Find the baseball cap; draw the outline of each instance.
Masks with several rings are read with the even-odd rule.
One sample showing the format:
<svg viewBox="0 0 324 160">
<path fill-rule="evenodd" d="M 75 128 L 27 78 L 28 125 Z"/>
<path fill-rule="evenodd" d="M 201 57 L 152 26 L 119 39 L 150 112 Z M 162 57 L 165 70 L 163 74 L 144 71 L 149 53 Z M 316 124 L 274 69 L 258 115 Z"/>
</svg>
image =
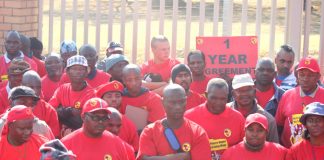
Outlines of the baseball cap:
<svg viewBox="0 0 324 160">
<path fill-rule="evenodd" d="M 323 104 L 319 102 L 315 102 L 308 104 L 305 109 L 304 114 L 301 116 L 300 121 L 304 126 L 306 124 L 306 120 L 307 116 L 312 115 L 324 116 L 324 104 Z"/>
<path fill-rule="evenodd" d="M 15 106 L 11 108 L 10 108 L 7 118 L 7 122 L 9 123 L 14 122 L 18 120 L 34 119 L 34 115 L 32 111 L 32 108 L 24 106 L 25 105 L 17 105 Z"/>
<path fill-rule="evenodd" d="M 304 57 L 306 58 L 302 58 L 299 63 L 298 66 L 297 71 L 301 69 L 307 69 L 311 70 L 311 71 L 316 73 L 320 73 L 320 68 L 318 63 L 316 59 L 312 57 Z"/>
<path fill-rule="evenodd" d="M 245 124 L 245 128 L 246 128 L 250 125 L 254 123 L 257 123 L 261 125 L 264 129 L 268 131 L 268 122 L 267 118 L 263 115 L 259 113 L 256 113 L 248 115 L 248 117 L 246 119 Z"/>
<path fill-rule="evenodd" d="M 107 48 L 108 52 L 121 51 L 123 51 L 123 47 L 120 43 L 112 41 L 108 43 L 108 47 Z"/>
<path fill-rule="evenodd" d="M 8 95 L 8 99 L 14 100 L 20 97 L 33 97 L 37 102 L 40 99 L 36 94 L 34 90 L 29 87 L 25 86 L 18 86 L 11 89 L 11 90 Z"/>
<path fill-rule="evenodd" d="M 26 62 L 26 61 L 21 58 L 14 58 L 11 62 L 8 68 L 8 74 L 22 74 L 31 69 L 30 64 Z"/>
<path fill-rule="evenodd" d="M 70 40 L 63 40 L 65 41 L 61 42 L 60 49 L 60 53 L 62 54 L 70 52 L 77 52 L 77 47 L 75 42 Z"/>
<path fill-rule="evenodd" d="M 117 63 L 123 61 L 129 62 L 128 61 L 124 55 L 118 54 L 114 54 L 110 56 L 105 60 L 105 66 L 106 66 L 105 70 L 106 68 L 105 72 L 109 71 L 111 67 L 112 67 Z"/>
<path fill-rule="evenodd" d="M 104 84 L 100 86 L 99 87 L 98 91 L 97 92 L 97 97 L 101 97 L 100 98 L 107 92 L 111 92 L 114 91 L 122 93 L 124 88 L 122 84 L 120 82 L 116 81 L 111 81 L 113 82 L 109 82 Z"/>
<path fill-rule="evenodd" d="M 83 56 L 79 55 L 75 55 L 67 59 L 67 68 L 72 66 L 75 65 L 81 65 L 87 67 L 88 67 L 87 59 Z"/>
<path fill-rule="evenodd" d="M 84 105 L 83 107 L 82 114 L 81 113 L 82 117 L 85 113 L 99 111 L 99 110 L 103 110 L 105 111 L 109 114 L 111 113 L 108 109 L 108 105 L 105 101 L 100 98 L 92 98 L 88 100 L 87 100 Z"/>
<path fill-rule="evenodd" d="M 246 74 L 235 75 L 232 82 L 232 88 L 235 89 L 236 89 L 247 86 L 254 86 L 254 83 L 250 74 L 246 73 Z"/>
</svg>

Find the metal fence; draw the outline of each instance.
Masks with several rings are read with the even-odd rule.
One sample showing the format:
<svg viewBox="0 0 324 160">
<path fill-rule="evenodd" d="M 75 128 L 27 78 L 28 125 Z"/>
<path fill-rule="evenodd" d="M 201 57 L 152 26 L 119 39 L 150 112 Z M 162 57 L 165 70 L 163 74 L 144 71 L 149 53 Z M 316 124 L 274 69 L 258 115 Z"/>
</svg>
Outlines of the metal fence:
<svg viewBox="0 0 324 160">
<path fill-rule="evenodd" d="M 77 42 L 78 45 L 89 43 L 95 45 L 98 51 L 103 51 L 109 41 L 119 41 L 124 44 L 127 55 L 133 63 L 138 63 L 150 59 L 150 42 L 152 35 L 163 34 L 169 38 L 171 45 L 171 56 L 179 58 L 186 57 L 188 51 L 195 48 L 195 36 L 226 36 L 257 35 L 259 42 L 259 52 L 266 56 L 274 57 L 275 50 L 285 43 L 292 45 L 296 53 L 300 53 L 296 58 L 307 55 L 310 50 L 316 57 L 320 52 L 319 58 L 322 63 L 324 59 L 324 18 L 324 0 L 220 0 L 149 0 L 145 1 L 137 0 L 60 0 L 39 0 L 39 37 L 44 43 L 44 47 L 46 52 L 58 51 L 60 42 L 65 39 L 71 39 Z"/>
</svg>

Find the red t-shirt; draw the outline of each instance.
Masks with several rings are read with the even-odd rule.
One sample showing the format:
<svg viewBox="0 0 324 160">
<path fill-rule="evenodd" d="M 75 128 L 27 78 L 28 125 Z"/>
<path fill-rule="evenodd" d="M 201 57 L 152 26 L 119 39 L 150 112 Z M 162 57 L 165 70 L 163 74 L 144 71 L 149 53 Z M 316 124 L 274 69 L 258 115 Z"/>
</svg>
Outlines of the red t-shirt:
<svg viewBox="0 0 324 160">
<path fill-rule="evenodd" d="M 144 77 L 145 74 L 152 73 L 159 74 L 164 82 L 168 82 L 171 76 L 171 71 L 172 69 L 175 65 L 180 63 L 179 61 L 175 59 L 170 59 L 170 58 L 164 62 L 160 64 L 155 64 L 153 59 L 152 59 L 148 61 L 143 64 L 142 64 L 141 68 L 141 72 Z"/>
<path fill-rule="evenodd" d="M 208 135 L 212 153 L 212 157 L 217 157 L 221 155 L 227 148 L 239 143 L 243 140 L 244 134 L 244 126 L 245 120 L 243 116 L 237 111 L 227 106 L 223 113 L 218 115 L 210 113 L 207 108 L 206 103 L 199 106 L 192 109 L 186 112 L 185 113 L 185 117 L 193 121 L 203 127 L 206 131 Z"/>
<path fill-rule="evenodd" d="M 256 98 L 259 105 L 263 108 L 265 108 L 265 107 L 268 102 L 274 95 L 275 91 L 273 86 L 268 90 L 263 92 L 257 89 L 256 90 Z"/>
<path fill-rule="evenodd" d="M 66 83 L 68 84 L 62 84 L 55 92 L 52 98 L 50 99 L 49 104 L 50 104 L 55 108 L 56 108 L 60 105 L 62 105 L 64 107 L 73 107 L 81 110 L 85 102 L 91 98 L 95 97 L 95 91 L 89 85 L 81 91 L 73 91 L 70 83 Z"/>
<path fill-rule="evenodd" d="M 28 140 L 28 141 L 23 144 L 19 146 L 14 146 L 9 143 L 7 139 L 7 136 L 2 136 L 0 143 L 0 159 L 3 160 L 36 160 L 40 159 L 41 155 L 41 153 L 39 151 L 40 146 L 49 140 L 44 137 L 36 134 L 32 134 Z"/>
<path fill-rule="evenodd" d="M 287 154 L 287 149 L 276 143 L 266 142 L 265 141 L 264 147 L 260 150 L 262 151 L 254 152 L 250 151 L 245 148 L 244 143 L 245 142 L 242 142 L 238 144 L 229 148 L 229 149 L 225 151 L 221 158 L 221 160 L 285 160 L 286 152 Z"/>
<path fill-rule="evenodd" d="M 50 128 L 51 128 L 52 132 L 56 138 L 57 137 L 60 135 L 59 126 L 58 116 L 56 111 L 51 105 L 44 101 L 45 100 L 40 99 L 37 104 L 33 109 L 33 112 L 36 117 L 37 117 L 41 120 L 45 121 Z"/>
<path fill-rule="evenodd" d="M 110 81 L 111 75 L 103 71 L 96 69 L 96 74 L 93 79 L 86 78 L 87 83 L 92 87 L 95 88 L 99 87 L 101 85 Z M 63 74 L 61 78 L 60 83 L 60 84 L 69 83 L 70 83 L 70 80 L 66 72 L 64 73 Z"/>
<path fill-rule="evenodd" d="M 205 75 L 205 79 L 200 81 L 192 81 L 191 86 L 190 84 L 190 89 L 200 94 L 201 95 L 205 95 L 206 88 L 208 83 L 211 78 L 212 80 L 212 77 L 206 76 Z"/>
<path fill-rule="evenodd" d="M 0 56 L 0 81 L 7 81 L 8 79 L 7 71 L 10 64 L 10 62 L 8 63 L 7 64 L 4 57 L 5 55 L 2 56 Z M 32 70 L 37 71 L 38 71 L 37 64 L 31 59 L 25 56 L 23 58 L 26 62 L 30 64 Z"/>
<path fill-rule="evenodd" d="M 121 109 L 121 113 L 125 114 L 126 108 L 128 105 L 141 108 L 147 110 L 148 112 L 148 120 L 149 122 L 153 122 L 162 118 L 165 117 L 165 113 L 164 108 L 162 104 L 162 100 L 160 96 L 154 92 L 148 91 L 137 97 L 133 97 L 123 96 L 122 99 Z"/>
<path fill-rule="evenodd" d="M 48 75 L 44 75 L 46 76 L 42 77 L 41 83 L 42 85 L 42 92 L 44 96 L 44 100 L 47 102 L 51 99 L 56 89 L 60 86 L 60 82 L 55 82 L 50 79 L 49 79 Z"/>
<path fill-rule="evenodd" d="M 179 129 L 173 129 L 173 131 L 178 140 L 183 151 L 190 152 L 191 156 L 191 160 L 211 160 L 210 152 L 210 148 L 207 135 L 203 128 L 198 125 L 187 119 L 184 119 L 184 123 L 182 125 Z M 140 137 L 140 146 L 138 154 L 136 159 L 140 160 L 143 155 L 150 156 L 164 156 L 170 154 L 175 154 L 176 152 L 170 146 L 164 134 L 164 128 L 162 124 L 162 119 L 146 126 L 143 131 Z"/>
<path fill-rule="evenodd" d="M 102 136 L 101 136 L 97 138 L 92 138 L 85 135 L 82 127 L 63 138 L 61 140 L 66 147 L 70 150 L 76 155 L 78 160 L 91 160 L 89 159 L 98 160 L 131 160 L 136 158 L 132 157 L 128 153 L 124 143 L 120 138 L 114 135 L 107 131 L 103 132 Z"/>
<path fill-rule="evenodd" d="M 191 90 L 189 90 L 190 94 L 189 92 L 189 96 L 187 96 L 187 99 L 186 110 L 188 110 L 197 106 L 205 102 L 206 100 L 206 98 L 196 92 L 195 92 Z"/>
<path fill-rule="evenodd" d="M 316 93 L 314 98 L 313 98 L 309 96 L 301 97 L 300 94 L 300 87 L 296 87 L 285 92 L 281 99 L 279 103 L 277 112 L 275 118 L 278 126 L 283 126 L 283 132 L 281 136 L 281 140 L 284 146 L 288 148 L 293 144 L 297 142 L 302 140 L 302 133 L 304 128 L 303 126 L 299 121 L 299 120 L 303 113 L 304 107 L 309 104 L 313 102 L 317 102 L 324 103 L 324 89 L 320 87 L 318 87 L 318 89 Z"/>
<path fill-rule="evenodd" d="M 32 59 L 36 64 L 38 69 L 37 73 L 38 73 L 40 77 L 42 77 L 47 74 L 45 67 L 45 62 L 33 56 Z"/>
<path fill-rule="evenodd" d="M 6 86 L 5 86 L 1 88 L 0 91 L 1 95 L 0 93 L 0 114 L 4 113 L 8 108 L 10 104 L 9 103 L 8 97 L 8 93 L 6 89 Z"/>
<path fill-rule="evenodd" d="M 133 147 L 136 152 L 138 151 L 139 145 L 139 138 L 136 127 L 131 120 L 129 120 L 126 116 L 122 115 L 122 125 L 120 129 L 120 131 L 118 135 L 119 137 Z"/>
<path fill-rule="evenodd" d="M 310 144 L 309 140 L 303 140 L 293 145 L 288 151 L 286 158 L 286 160 L 323 160 L 324 158 L 324 145 L 320 146 L 315 146 Z"/>
</svg>

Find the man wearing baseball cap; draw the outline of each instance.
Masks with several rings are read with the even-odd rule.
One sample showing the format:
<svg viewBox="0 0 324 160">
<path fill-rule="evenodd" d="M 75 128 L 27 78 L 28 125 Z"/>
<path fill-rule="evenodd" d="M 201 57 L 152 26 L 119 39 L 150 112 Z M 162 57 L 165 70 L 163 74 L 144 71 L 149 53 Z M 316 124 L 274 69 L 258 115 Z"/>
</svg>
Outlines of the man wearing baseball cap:
<svg viewBox="0 0 324 160">
<path fill-rule="evenodd" d="M 92 98 L 85 102 L 81 115 L 83 122 L 83 126 L 79 129 L 66 136 L 62 140 L 63 144 L 76 155 L 79 160 L 99 159 L 120 160 L 125 160 L 134 159 L 134 154 L 132 158 L 127 153 L 124 142 L 116 136 L 106 130 L 108 123 L 110 111 L 108 109 L 108 104 L 103 100 L 99 98 Z"/>
<path fill-rule="evenodd" d="M 63 60 L 63 68 L 65 68 L 67 64 L 67 59 L 68 59 L 73 56 L 77 55 L 77 46 L 75 42 L 70 40 L 65 40 L 61 42 L 60 49 L 60 53 Z"/>
<path fill-rule="evenodd" d="M 44 137 L 33 133 L 33 128 L 34 116 L 31 108 L 22 105 L 18 105 L 10 109 L 7 118 L 8 130 L 8 134 L 2 136 L 0 143 L 0 159 L 16 160 L 20 159 L 33 160 L 40 159 L 41 155 L 39 151 L 39 147 L 44 143 L 49 140 Z"/>
<path fill-rule="evenodd" d="M 114 134 L 118 135 L 120 138 L 129 144 L 133 146 L 134 149 L 137 153 L 138 149 L 139 138 L 135 124 L 129 119 L 124 115 L 120 114 L 119 111 L 121 106 L 122 98 L 122 93 L 124 88 L 122 84 L 120 82 L 116 81 L 112 81 L 105 84 L 101 85 L 97 91 L 97 97 L 101 98 L 105 101 L 106 101 L 110 109 L 111 108 L 115 108 L 119 114 L 115 113 L 112 113 L 111 119 L 109 121 L 108 128 L 115 128 L 115 132 Z M 117 129 L 118 127 L 118 131 L 116 131 Z"/>
<path fill-rule="evenodd" d="M 57 88 L 53 96 L 49 102 L 53 107 L 57 109 L 57 111 L 60 123 L 65 125 L 66 127 L 62 127 L 64 131 L 67 126 L 67 128 L 72 129 L 77 129 L 81 127 L 82 123 L 81 119 L 80 114 L 82 107 L 86 100 L 91 99 L 89 98 L 95 97 L 95 92 L 92 87 L 88 85 L 85 79 L 89 72 L 89 69 L 86 58 L 84 56 L 76 55 L 69 58 L 67 62 L 66 72 L 70 79 L 71 83 L 62 84 L 59 88 Z"/>
<path fill-rule="evenodd" d="M 109 56 L 110 56 L 114 54 L 119 54 L 124 55 L 124 50 L 123 46 L 120 43 L 112 41 L 110 42 L 109 42 L 107 47 L 106 50 L 106 57 L 97 64 L 96 67 L 100 70 L 105 70 L 105 62 Z"/>
<path fill-rule="evenodd" d="M 287 149 L 283 147 L 279 144 L 271 142 L 267 142 L 266 140 L 268 129 L 268 122 L 267 118 L 263 115 L 258 113 L 254 113 L 249 115 L 246 119 L 245 126 L 245 137 L 243 141 L 225 151 L 220 160 L 252 160 L 250 159 L 259 160 L 284 160 L 287 152 Z"/>
<path fill-rule="evenodd" d="M 190 86 L 192 82 L 192 74 L 189 67 L 187 65 L 183 64 L 178 64 L 174 66 L 171 71 L 171 77 L 172 83 L 178 84 L 182 86 L 185 89 L 187 98 L 186 110 L 188 110 L 197 106 L 205 102 L 206 100 L 206 98 L 196 92 L 195 92 L 190 89 Z"/>
<path fill-rule="evenodd" d="M 319 102 L 315 102 L 308 104 L 305 109 L 304 114 L 301 116 L 300 121 L 305 127 L 305 129 L 303 135 L 303 140 L 293 145 L 289 150 L 286 159 L 289 160 L 305 160 L 303 159 L 312 160 L 312 159 L 319 160 L 324 159 L 324 104 Z"/>
<path fill-rule="evenodd" d="M 232 82 L 232 89 L 233 87 L 232 93 L 234 100 L 228 104 L 229 106 L 238 111 L 245 117 L 246 117 L 251 114 L 255 113 L 259 113 L 267 117 L 269 128 L 267 137 L 267 141 L 279 143 L 279 139 L 278 134 L 276 122 L 273 116 L 262 108 L 257 102 L 256 99 L 256 90 L 254 84 L 254 83 L 250 74 L 246 73 L 247 74 L 235 75 Z"/>
<path fill-rule="evenodd" d="M 0 114 L 4 113 L 8 106 L 9 106 L 8 95 L 11 89 L 17 86 L 21 85 L 22 77 L 25 72 L 31 69 L 29 64 L 24 60 L 19 58 L 16 58 L 12 60 L 7 71 L 8 75 L 8 81 L 5 82 L 4 87 L 3 85 L 1 89 L 0 87 Z"/>
<path fill-rule="evenodd" d="M 286 91 L 281 100 L 279 104 L 277 112 L 275 117 L 277 122 L 278 128 L 279 133 L 281 133 L 281 141 L 284 146 L 288 148 L 293 144 L 302 140 L 302 132 L 304 128 L 302 124 L 298 120 L 304 112 L 305 106 L 313 102 L 317 102 L 324 103 L 324 89 L 318 86 L 318 81 L 320 78 L 320 68 L 317 62 L 317 60 L 311 57 L 306 57 L 301 59 L 297 68 L 298 82 L 299 86 L 293 89 Z"/>
</svg>

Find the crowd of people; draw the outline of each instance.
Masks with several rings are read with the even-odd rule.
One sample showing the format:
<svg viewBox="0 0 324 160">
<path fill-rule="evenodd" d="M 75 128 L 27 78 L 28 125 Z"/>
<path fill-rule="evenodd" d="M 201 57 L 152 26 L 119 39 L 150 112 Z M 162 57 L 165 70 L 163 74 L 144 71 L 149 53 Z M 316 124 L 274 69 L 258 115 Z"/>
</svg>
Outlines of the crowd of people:
<svg viewBox="0 0 324 160">
<path fill-rule="evenodd" d="M 324 88 L 322 88 L 320 66 L 314 57 L 304 57 L 294 66 L 295 52 L 289 45 L 282 45 L 274 60 L 267 57 L 259 58 L 255 68 L 255 79 L 249 73 L 236 75 L 232 78 L 223 75 L 212 77 L 204 72 L 206 65 L 204 53 L 198 50 L 189 51 L 186 65 L 170 57 L 170 43 L 164 35 L 154 36 L 151 41 L 151 49 L 154 57 L 141 65 L 130 63 L 125 55 L 123 46 L 116 42 L 110 42 L 106 50 L 106 57 L 99 62 L 98 51 L 91 44 L 85 44 L 78 48 L 75 42 L 65 40 L 61 43 L 59 53 L 50 53 L 46 57 L 42 55 L 43 43 L 34 37 L 30 38 L 13 30 L 6 34 L 4 43 L 6 51 L 0 58 L 0 160 L 75 160 L 103 159 L 108 160 L 252 160 L 324 160 Z"/>
</svg>

